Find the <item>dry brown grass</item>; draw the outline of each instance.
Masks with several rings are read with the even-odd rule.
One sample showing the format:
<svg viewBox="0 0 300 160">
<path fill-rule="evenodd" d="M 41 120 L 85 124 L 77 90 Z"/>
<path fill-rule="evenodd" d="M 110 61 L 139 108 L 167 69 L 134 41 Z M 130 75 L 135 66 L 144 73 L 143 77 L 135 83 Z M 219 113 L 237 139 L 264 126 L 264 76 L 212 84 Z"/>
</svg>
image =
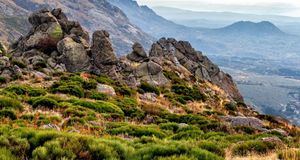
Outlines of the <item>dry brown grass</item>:
<svg viewBox="0 0 300 160">
<path fill-rule="evenodd" d="M 226 158 L 226 160 L 278 160 L 277 155 L 276 153 L 271 153 L 267 155 L 250 155 L 246 157 L 231 157 L 231 156 Z"/>
</svg>

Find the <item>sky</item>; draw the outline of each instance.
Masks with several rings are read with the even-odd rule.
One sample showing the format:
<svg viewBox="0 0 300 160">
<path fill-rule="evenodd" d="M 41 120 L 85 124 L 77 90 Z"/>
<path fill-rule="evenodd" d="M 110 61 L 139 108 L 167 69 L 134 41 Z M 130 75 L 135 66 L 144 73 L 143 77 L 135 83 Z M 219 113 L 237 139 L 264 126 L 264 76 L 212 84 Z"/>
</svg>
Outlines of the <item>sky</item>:
<svg viewBox="0 0 300 160">
<path fill-rule="evenodd" d="M 203 11 L 232 12 L 245 13 L 256 14 L 279 15 L 291 16 L 296 17 L 300 17 L 300 0 L 137 0 L 138 3 L 142 5 L 147 5 L 151 7 L 156 6 L 161 6 L 174 7 L 178 8 L 191 10 L 196 11 Z"/>
</svg>

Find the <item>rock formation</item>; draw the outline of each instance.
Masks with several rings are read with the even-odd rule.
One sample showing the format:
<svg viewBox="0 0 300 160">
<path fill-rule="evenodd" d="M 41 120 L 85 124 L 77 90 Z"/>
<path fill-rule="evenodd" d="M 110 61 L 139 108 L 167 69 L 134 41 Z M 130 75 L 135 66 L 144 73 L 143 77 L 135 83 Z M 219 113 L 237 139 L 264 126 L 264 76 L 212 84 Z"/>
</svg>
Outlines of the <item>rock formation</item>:
<svg viewBox="0 0 300 160">
<path fill-rule="evenodd" d="M 117 58 L 110 41 L 110 36 L 108 32 L 103 30 L 94 32 L 90 46 L 89 41 L 89 34 L 82 28 L 78 22 L 69 21 L 65 14 L 59 9 L 51 10 L 43 9 L 30 15 L 29 21 L 32 25 L 31 31 L 25 36 L 20 38 L 18 42 L 13 45 L 12 60 L 24 64 L 23 68 L 28 69 L 41 71 L 47 74 L 64 71 L 73 72 L 80 72 L 85 71 L 100 75 L 101 74 L 107 75 L 114 79 L 133 87 L 137 86 L 142 82 L 147 82 L 153 85 L 160 85 L 158 86 L 168 85 L 170 81 L 163 73 L 168 69 L 173 70 L 183 78 L 188 78 L 193 77 L 198 81 L 207 81 L 217 85 L 228 93 L 229 97 L 235 100 L 243 100 L 237 89 L 231 77 L 223 72 L 205 56 L 200 52 L 195 50 L 188 42 L 182 41 L 177 41 L 171 38 L 167 39 L 163 38 L 153 44 L 148 56 L 141 44 L 137 43 L 133 44 L 132 48 L 132 52 L 125 57 Z M 6 63 L 7 58 L 3 57 L 3 66 L 7 67 L 10 66 L 9 59 Z M 16 70 L 21 66 L 15 65 Z M 10 73 L 5 70 L 5 74 Z"/>
</svg>

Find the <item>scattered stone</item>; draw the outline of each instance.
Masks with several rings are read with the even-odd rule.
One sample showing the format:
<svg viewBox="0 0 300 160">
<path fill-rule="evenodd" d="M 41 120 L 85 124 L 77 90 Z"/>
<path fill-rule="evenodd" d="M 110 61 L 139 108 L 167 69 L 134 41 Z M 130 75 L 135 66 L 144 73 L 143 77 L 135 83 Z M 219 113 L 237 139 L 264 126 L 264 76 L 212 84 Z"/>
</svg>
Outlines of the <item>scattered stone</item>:
<svg viewBox="0 0 300 160">
<path fill-rule="evenodd" d="M 97 86 L 97 90 L 98 92 L 106 94 L 112 96 L 116 96 L 116 92 L 115 92 L 114 88 L 108 85 L 102 84 L 98 84 Z"/>
<path fill-rule="evenodd" d="M 43 129 L 53 129 L 59 131 L 61 130 L 60 127 L 56 126 L 58 125 L 52 124 L 47 124 L 40 127 Z"/>
<path fill-rule="evenodd" d="M 147 101 L 156 102 L 157 100 L 157 95 L 154 93 L 145 93 L 141 95 L 140 94 L 140 99 Z"/>
<path fill-rule="evenodd" d="M 266 130 L 262 127 L 264 127 L 263 123 L 260 119 L 253 117 L 243 117 L 239 116 L 237 117 L 229 116 L 225 116 L 221 118 L 228 122 L 233 126 L 245 126 L 254 128 L 260 130 Z"/>
</svg>

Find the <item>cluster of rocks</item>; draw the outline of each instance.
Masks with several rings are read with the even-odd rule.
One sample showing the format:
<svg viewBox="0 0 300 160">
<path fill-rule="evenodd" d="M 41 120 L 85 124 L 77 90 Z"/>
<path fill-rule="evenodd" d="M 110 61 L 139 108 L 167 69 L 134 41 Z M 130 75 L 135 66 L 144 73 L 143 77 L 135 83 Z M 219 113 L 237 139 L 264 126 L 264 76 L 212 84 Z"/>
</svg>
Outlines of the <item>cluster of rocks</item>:
<svg viewBox="0 0 300 160">
<path fill-rule="evenodd" d="M 233 82 L 231 77 L 223 72 L 206 57 L 201 52 L 197 51 L 187 42 L 163 38 L 153 44 L 149 54 L 146 53 L 142 45 L 138 43 L 133 44 L 131 53 L 126 56 L 117 58 L 110 41 L 110 34 L 106 31 L 95 31 L 92 36 L 91 45 L 89 35 L 78 22 L 70 21 L 62 11 L 61 9 L 55 9 L 51 11 L 43 9 L 30 15 L 29 20 L 33 27 L 26 36 L 20 38 L 17 42 L 12 45 L 12 59 L 2 56 L 0 60 L 1 65 L 0 70 L 1 75 L 6 74 L 8 78 L 16 73 L 20 74 L 24 70 L 37 70 L 48 75 L 58 72 L 80 72 L 85 71 L 100 75 L 105 74 L 118 81 L 126 83 L 131 86 L 138 86 L 140 82 L 145 81 L 154 85 L 165 85 L 169 83 L 169 79 L 165 77 L 163 73 L 165 64 L 176 68 L 180 71 L 188 72 L 197 79 L 211 82 L 217 85 L 228 93 L 231 98 L 239 100 L 243 99 Z M 20 63 L 24 64 L 25 69 L 20 69 Z M 11 61 L 19 63 L 12 65 Z M 4 68 L 12 68 L 8 71 Z"/>
</svg>

